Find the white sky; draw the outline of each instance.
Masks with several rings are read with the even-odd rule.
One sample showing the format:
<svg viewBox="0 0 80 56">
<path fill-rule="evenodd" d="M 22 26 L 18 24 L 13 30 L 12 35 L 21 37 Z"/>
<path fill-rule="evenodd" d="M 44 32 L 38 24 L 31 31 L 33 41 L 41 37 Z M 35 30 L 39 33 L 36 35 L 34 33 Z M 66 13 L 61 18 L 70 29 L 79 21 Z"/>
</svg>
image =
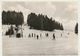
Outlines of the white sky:
<svg viewBox="0 0 80 56">
<path fill-rule="evenodd" d="M 34 12 L 38 14 L 39 13 L 41 13 L 48 16 L 49 17 L 51 17 L 57 21 L 58 21 L 63 24 L 64 28 L 64 29 L 69 30 L 74 30 L 75 25 L 77 21 L 77 4 L 74 2 L 3 2 L 2 7 L 3 10 L 10 10 L 14 11 L 12 10 L 19 11 L 23 12 L 24 18 L 25 23 L 27 20 L 27 15 L 32 12 Z"/>
</svg>

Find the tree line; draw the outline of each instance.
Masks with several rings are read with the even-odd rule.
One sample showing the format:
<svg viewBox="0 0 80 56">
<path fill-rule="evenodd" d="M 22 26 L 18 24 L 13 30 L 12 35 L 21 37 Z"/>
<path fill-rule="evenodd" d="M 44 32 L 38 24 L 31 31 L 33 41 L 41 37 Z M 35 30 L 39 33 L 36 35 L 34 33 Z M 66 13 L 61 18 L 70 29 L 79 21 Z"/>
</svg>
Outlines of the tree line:
<svg viewBox="0 0 80 56">
<path fill-rule="evenodd" d="M 10 25 L 14 25 L 12 24 L 16 25 L 20 25 L 24 23 L 24 18 L 22 12 L 9 11 L 3 11 L 2 14 L 2 24 Z"/>
<path fill-rule="evenodd" d="M 28 26 L 30 26 L 30 29 L 45 30 L 48 31 L 52 31 L 56 29 L 61 30 L 63 30 L 63 28 L 62 24 L 54 20 L 53 21 L 51 17 L 50 19 L 47 15 L 38 14 L 37 16 L 35 13 L 31 13 L 28 15 L 27 22 Z"/>
<path fill-rule="evenodd" d="M 64 30 L 63 27 L 64 26 L 60 23 L 54 20 L 53 21 L 51 17 L 50 19 L 47 15 L 39 14 L 38 15 L 34 13 L 30 13 L 27 18 L 27 23 L 29 27 L 30 25 L 30 29 L 44 30 L 48 31 L 52 31 L 56 29 L 63 30 Z M 5 25 L 22 25 L 24 22 L 24 17 L 22 12 L 10 11 L 2 11 L 2 24 Z M 75 33 L 78 33 L 78 22 L 75 27 Z"/>
</svg>

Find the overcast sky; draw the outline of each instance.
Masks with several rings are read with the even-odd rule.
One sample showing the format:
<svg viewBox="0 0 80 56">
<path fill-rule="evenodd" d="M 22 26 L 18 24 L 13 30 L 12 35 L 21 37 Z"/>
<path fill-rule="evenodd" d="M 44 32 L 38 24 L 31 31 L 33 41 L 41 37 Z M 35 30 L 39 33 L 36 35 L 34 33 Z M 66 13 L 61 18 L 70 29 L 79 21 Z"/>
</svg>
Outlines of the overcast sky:
<svg viewBox="0 0 80 56">
<path fill-rule="evenodd" d="M 74 30 L 75 25 L 77 21 L 77 4 L 74 2 L 3 2 L 2 7 L 2 9 L 7 11 L 8 10 L 12 10 L 10 11 L 16 10 L 14 11 L 19 11 L 23 12 L 24 18 L 25 23 L 27 19 L 27 15 L 32 12 L 36 13 L 37 14 L 42 13 L 44 15 L 48 15 L 46 16 L 51 17 L 57 21 L 58 21 L 63 24 L 64 28 L 68 30 Z"/>
</svg>

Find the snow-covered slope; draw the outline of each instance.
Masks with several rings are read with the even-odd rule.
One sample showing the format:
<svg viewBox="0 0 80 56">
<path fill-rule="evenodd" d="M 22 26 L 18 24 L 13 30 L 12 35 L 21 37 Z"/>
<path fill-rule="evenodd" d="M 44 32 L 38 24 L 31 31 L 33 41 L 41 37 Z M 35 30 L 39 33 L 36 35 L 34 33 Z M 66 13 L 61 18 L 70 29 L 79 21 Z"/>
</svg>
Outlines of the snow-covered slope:
<svg viewBox="0 0 80 56">
<path fill-rule="evenodd" d="M 78 48 L 77 50 L 78 41 L 77 43 L 78 39 L 76 38 L 78 38 L 76 34 L 73 32 L 68 31 L 64 31 L 56 30 L 52 32 L 47 31 L 43 31 L 31 29 L 28 28 L 28 26 L 23 26 L 23 30 L 24 28 L 23 33 L 23 38 L 17 38 L 14 36 L 13 35 L 10 39 L 9 36 L 5 36 L 4 34 L 8 28 L 9 26 L 6 25 L 5 27 L 3 24 L 3 50 L 4 56 L 20 56 L 18 55 L 23 56 L 31 56 L 33 53 L 34 56 L 37 55 L 38 56 L 38 54 L 45 55 L 45 54 L 54 56 L 59 54 L 60 55 L 77 55 L 78 51 L 77 53 Z M 43 35 L 40 37 L 39 37 L 38 41 L 36 37 L 35 38 L 33 37 L 29 38 L 28 35 L 31 34 L 33 33 L 40 36 L 41 33 Z M 55 35 L 56 39 L 55 40 L 51 40 L 53 39 L 53 32 Z M 49 35 L 47 38 L 45 35 L 45 33 L 48 33 Z M 62 37 L 61 35 L 62 33 Z M 13 54 L 15 55 L 12 55 Z"/>
</svg>

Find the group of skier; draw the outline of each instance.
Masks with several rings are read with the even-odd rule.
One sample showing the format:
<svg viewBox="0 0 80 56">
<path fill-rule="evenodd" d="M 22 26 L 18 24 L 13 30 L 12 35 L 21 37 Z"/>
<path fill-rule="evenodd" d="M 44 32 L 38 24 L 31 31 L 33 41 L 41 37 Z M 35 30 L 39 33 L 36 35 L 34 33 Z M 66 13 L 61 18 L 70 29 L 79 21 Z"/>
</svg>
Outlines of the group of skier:
<svg viewBox="0 0 80 56">
<path fill-rule="evenodd" d="M 8 36 L 10 37 L 15 34 L 16 36 L 16 38 L 20 38 L 23 37 L 23 33 L 22 32 L 18 32 L 21 30 L 20 27 L 19 28 L 16 24 L 15 27 L 11 25 L 9 29 L 8 30 L 7 32 L 6 30 L 6 35 L 10 35 Z M 41 38 L 42 38 L 42 34 L 40 33 L 41 34 L 29 33 L 28 38 L 32 38 L 33 37 L 37 39 L 37 40 Z M 52 36 L 52 40 L 55 40 L 55 33 L 53 33 Z M 50 37 L 49 34 L 50 33 L 45 33 L 45 37 Z M 24 30 L 22 30 L 22 31 L 23 31 Z"/>
<path fill-rule="evenodd" d="M 28 37 L 30 38 L 34 38 L 33 37 L 37 39 L 39 39 L 43 37 L 41 33 L 40 34 L 30 33 L 29 33 Z M 52 38 L 53 41 L 55 38 L 55 33 L 53 33 Z M 45 37 L 49 37 L 49 34 L 47 33 L 45 33 Z"/>
<path fill-rule="evenodd" d="M 11 25 L 8 30 L 9 31 L 6 31 L 5 35 L 9 35 L 10 38 L 12 35 L 16 35 L 17 38 L 20 38 L 22 34 L 23 33 L 19 32 L 21 30 L 20 27 L 19 28 L 16 24 L 15 26 Z"/>
</svg>

